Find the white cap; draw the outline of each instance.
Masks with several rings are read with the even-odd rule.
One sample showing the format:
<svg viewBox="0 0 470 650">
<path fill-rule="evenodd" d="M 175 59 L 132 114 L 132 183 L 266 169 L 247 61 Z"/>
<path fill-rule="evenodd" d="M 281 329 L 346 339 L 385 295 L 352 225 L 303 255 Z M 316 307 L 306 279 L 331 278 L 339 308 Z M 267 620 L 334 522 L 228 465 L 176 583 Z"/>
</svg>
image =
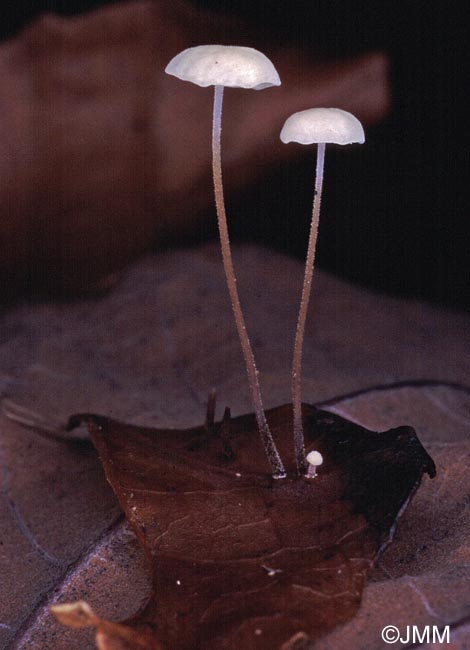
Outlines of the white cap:
<svg viewBox="0 0 470 650">
<path fill-rule="evenodd" d="M 167 65 L 165 72 L 182 80 L 189 81 L 203 87 L 218 85 L 253 89 L 258 90 L 273 86 L 282 85 L 279 76 L 273 64 L 264 54 L 252 48 L 239 46 L 211 45 L 191 47 L 183 51 L 174 57 Z"/>
<path fill-rule="evenodd" d="M 309 464 L 315 466 L 315 467 L 320 466 L 323 462 L 323 457 L 320 452 L 316 451 L 312 451 L 307 454 L 306 459 Z"/>
<path fill-rule="evenodd" d="M 364 143 L 365 137 L 363 128 L 359 120 L 349 112 L 336 108 L 314 108 L 294 113 L 287 119 L 281 131 L 280 138 L 284 143 L 297 142 L 301 144 L 332 143 L 344 145 L 354 143 Z"/>
</svg>

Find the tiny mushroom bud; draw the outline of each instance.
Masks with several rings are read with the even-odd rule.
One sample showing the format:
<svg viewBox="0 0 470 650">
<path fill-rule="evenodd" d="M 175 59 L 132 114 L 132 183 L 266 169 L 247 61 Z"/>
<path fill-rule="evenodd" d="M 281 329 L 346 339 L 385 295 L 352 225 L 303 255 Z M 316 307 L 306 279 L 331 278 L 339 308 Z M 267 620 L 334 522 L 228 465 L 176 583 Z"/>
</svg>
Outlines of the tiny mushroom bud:
<svg viewBox="0 0 470 650">
<path fill-rule="evenodd" d="M 166 72 L 181 79 L 205 87 L 213 85 L 215 89 L 214 94 L 212 137 L 212 167 L 216 208 L 224 268 L 237 329 L 245 361 L 258 427 L 274 478 L 284 478 L 286 473 L 267 422 L 261 396 L 258 374 L 239 299 L 230 246 L 223 191 L 221 160 L 221 132 L 223 92 L 225 86 L 259 90 L 281 84 L 279 76 L 271 61 L 261 52 L 248 47 L 217 45 L 206 45 L 186 49 L 173 58 L 166 67 Z"/>
<path fill-rule="evenodd" d="M 306 458 L 307 466 L 307 478 L 315 478 L 317 474 L 317 467 L 323 464 L 323 458 L 320 452 L 316 451 L 312 451 L 307 454 Z"/>
<path fill-rule="evenodd" d="M 318 230 L 323 179 L 324 156 L 326 143 L 345 144 L 364 143 L 365 139 L 363 128 L 358 119 L 348 112 L 337 108 L 313 108 L 295 113 L 287 119 L 279 136 L 284 143 L 295 142 L 302 144 L 317 144 L 317 155 L 315 187 L 310 234 L 309 239 L 303 287 L 294 347 L 292 374 L 292 397 L 294 420 L 293 426 L 296 464 L 299 473 L 304 472 L 306 463 L 305 452 L 302 417 L 301 396 L 301 381 L 302 347 L 315 258 L 315 253 Z"/>
</svg>

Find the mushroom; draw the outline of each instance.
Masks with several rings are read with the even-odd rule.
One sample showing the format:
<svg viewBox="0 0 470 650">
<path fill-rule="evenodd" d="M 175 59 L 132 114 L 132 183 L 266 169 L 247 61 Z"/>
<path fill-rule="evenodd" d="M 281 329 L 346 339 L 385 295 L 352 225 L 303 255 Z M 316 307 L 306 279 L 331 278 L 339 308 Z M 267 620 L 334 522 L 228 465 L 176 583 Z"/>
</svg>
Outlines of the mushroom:
<svg viewBox="0 0 470 650">
<path fill-rule="evenodd" d="M 212 135 L 212 167 L 216 208 L 224 268 L 237 329 L 244 357 L 258 427 L 274 479 L 287 476 L 267 422 L 262 401 L 258 374 L 239 299 L 231 252 L 224 201 L 221 161 L 221 130 L 223 95 L 224 86 L 259 90 L 281 84 L 279 76 L 271 61 L 262 53 L 252 48 L 236 46 L 206 45 L 186 49 L 173 58 L 166 67 L 165 72 L 185 81 L 189 81 L 203 87 L 215 86 L 214 99 Z"/>
<path fill-rule="evenodd" d="M 320 452 L 314 450 L 308 453 L 306 457 L 306 461 L 308 466 L 307 471 L 307 475 L 306 473 L 307 478 L 315 478 L 317 475 L 317 467 L 323 464 L 323 457 Z"/>
<path fill-rule="evenodd" d="M 302 419 L 301 390 L 302 347 L 312 279 L 318 230 L 323 179 L 325 148 L 326 143 L 344 144 L 364 143 L 365 139 L 363 128 L 358 119 L 348 112 L 337 108 L 313 108 L 294 113 L 287 119 L 281 131 L 280 138 L 284 143 L 295 142 L 302 144 L 317 144 L 316 176 L 311 225 L 302 294 L 295 339 L 292 372 L 293 427 L 296 465 L 299 473 L 306 472 L 308 460 L 305 456 L 305 449 Z"/>
</svg>

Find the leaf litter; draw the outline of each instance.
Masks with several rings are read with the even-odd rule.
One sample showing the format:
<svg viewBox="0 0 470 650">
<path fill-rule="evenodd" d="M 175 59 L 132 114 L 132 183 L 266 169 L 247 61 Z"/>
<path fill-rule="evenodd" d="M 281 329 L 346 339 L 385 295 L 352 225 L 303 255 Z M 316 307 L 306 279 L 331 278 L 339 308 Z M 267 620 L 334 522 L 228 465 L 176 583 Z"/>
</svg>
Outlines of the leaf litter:
<svg viewBox="0 0 470 650">
<path fill-rule="evenodd" d="M 148 650 L 230 650 L 241 647 L 252 650 L 301 648 L 354 616 L 359 606 L 363 589 L 376 559 L 390 541 L 397 520 L 419 485 L 424 471 L 434 477 L 435 465 L 409 426 L 377 434 L 331 413 L 303 405 L 307 448 L 319 449 L 326 460 L 315 480 L 296 476 L 292 457 L 291 407 L 287 405 L 270 410 L 267 415 L 282 456 L 290 459 L 288 479 L 275 481 L 268 474 L 253 415 L 248 415 L 188 430 L 158 430 L 130 425 L 90 414 L 72 417 L 70 427 L 86 422 L 110 483 L 149 561 L 153 587 L 151 597 L 140 613 L 118 625 L 89 614 L 85 624 L 96 627 L 99 649 L 122 650 L 132 647 Z M 74 625 L 86 604 L 54 608 L 61 620 Z"/>
</svg>

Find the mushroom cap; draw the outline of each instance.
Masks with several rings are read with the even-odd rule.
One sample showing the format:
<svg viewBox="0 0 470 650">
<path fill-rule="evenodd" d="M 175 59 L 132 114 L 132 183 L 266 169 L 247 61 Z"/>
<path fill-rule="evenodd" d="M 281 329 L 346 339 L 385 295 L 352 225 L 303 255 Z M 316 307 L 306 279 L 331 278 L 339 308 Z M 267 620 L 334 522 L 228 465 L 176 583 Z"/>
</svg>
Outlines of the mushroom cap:
<svg viewBox="0 0 470 650">
<path fill-rule="evenodd" d="M 320 466 L 323 462 L 323 457 L 320 452 L 316 451 L 312 451 L 307 454 L 306 459 L 309 464 L 315 466 Z"/>
<path fill-rule="evenodd" d="M 245 88 L 260 90 L 268 87 L 282 85 L 279 76 L 272 62 L 263 54 L 257 50 L 250 47 L 218 45 L 204 45 L 190 48 L 181 52 L 172 59 L 166 67 L 165 72 L 185 81 L 189 81 L 203 87 L 214 85 Z"/>
<path fill-rule="evenodd" d="M 292 114 L 286 121 L 281 131 L 280 138 L 284 143 L 295 142 L 302 144 L 327 143 L 334 143 L 343 145 L 354 143 L 364 143 L 365 137 L 363 128 L 359 120 L 349 112 L 336 108 L 312 108 Z"/>
</svg>

